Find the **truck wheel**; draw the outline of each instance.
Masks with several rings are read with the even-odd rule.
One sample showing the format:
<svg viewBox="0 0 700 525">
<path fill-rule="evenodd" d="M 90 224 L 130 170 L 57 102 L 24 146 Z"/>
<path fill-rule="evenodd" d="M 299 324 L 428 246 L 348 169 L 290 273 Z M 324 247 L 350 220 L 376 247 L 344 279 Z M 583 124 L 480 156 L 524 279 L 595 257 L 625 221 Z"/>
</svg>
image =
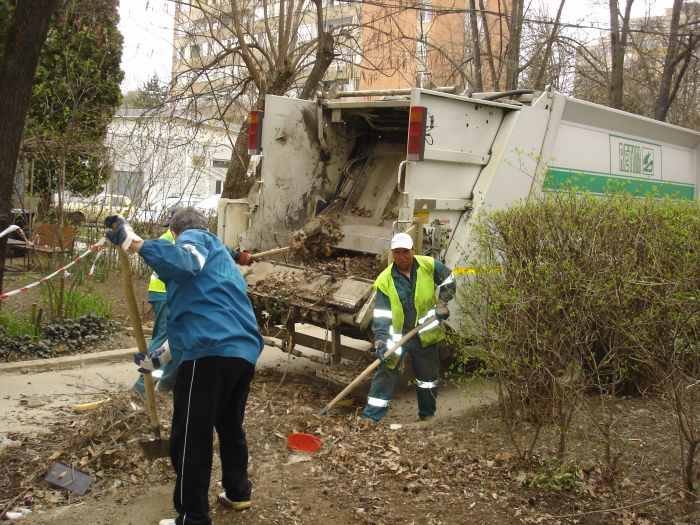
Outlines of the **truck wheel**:
<svg viewBox="0 0 700 525">
<path fill-rule="evenodd" d="M 72 224 L 76 226 L 78 226 L 84 223 L 85 221 L 85 216 L 80 212 L 73 212 L 68 215 L 68 221 Z"/>
</svg>

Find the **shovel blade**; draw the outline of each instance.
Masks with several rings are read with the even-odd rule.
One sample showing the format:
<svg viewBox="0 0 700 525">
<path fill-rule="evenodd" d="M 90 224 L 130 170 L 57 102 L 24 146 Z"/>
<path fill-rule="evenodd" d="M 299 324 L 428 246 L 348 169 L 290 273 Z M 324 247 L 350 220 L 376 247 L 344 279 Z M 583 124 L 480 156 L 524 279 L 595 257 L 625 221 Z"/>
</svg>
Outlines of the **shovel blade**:
<svg viewBox="0 0 700 525">
<path fill-rule="evenodd" d="M 151 439 L 153 440 L 141 441 L 140 444 L 145 457 L 149 459 L 156 459 L 170 456 L 170 441 L 167 439 Z"/>
</svg>

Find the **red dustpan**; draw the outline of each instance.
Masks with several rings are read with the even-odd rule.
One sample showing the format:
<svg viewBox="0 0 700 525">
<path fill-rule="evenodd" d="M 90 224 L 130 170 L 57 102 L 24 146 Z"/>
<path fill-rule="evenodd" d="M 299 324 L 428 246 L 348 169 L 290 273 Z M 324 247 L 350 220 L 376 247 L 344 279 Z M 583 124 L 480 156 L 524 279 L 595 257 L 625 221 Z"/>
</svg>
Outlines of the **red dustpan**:
<svg viewBox="0 0 700 525">
<path fill-rule="evenodd" d="M 288 448 L 293 451 L 308 453 L 315 453 L 322 447 L 322 440 L 312 434 L 304 433 L 293 433 L 288 436 L 287 440 Z"/>
</svg>

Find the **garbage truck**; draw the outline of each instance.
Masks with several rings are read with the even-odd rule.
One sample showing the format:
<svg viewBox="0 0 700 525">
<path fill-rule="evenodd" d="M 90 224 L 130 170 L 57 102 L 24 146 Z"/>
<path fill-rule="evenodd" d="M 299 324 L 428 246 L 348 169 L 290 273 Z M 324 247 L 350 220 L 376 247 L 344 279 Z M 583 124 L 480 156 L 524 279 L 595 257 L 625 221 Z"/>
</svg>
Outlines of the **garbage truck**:
<svg viewBox="0 0 700 525">
<path fill-rule="evenodd" d="M 282 334 L 291 352 L 297 344 L 326 352 L 329 363 L 367 351 L 369 345 L 347 345 L 342 337 L 368 339 L 373 303 L 372 280 L 385 263 L 390 239 L 395 232 L 407 231 L 415 238 L 416 252 L 437 257 L 453 269 L 456 276 L 468 275 L 474 250 L 473 235 L 475 220 L 481 212 L 502 209 L 544 192 L 572 190 L 601 194 L 613 192 L 697 200 L 700 177 L 700 133 L 575 98 L 548 89 L 538 93 L 526 91 L 457 94 L 450 88 L 432 90 L 416 88 L 407 90 L 342 92 L 312 101 L 267 95 L 264 112 L 252 112 L 248 134 L 249 162 L 248 173 L 255 181 L 246 199 L 220 199 L 218 214 L 218 234 L 226 244 L 255 252 L 286 245 L 291 235 L 315 217 L 328 217 L 342 233 L 333 245 L 334 261 L 278 260 L 255 263 L 247 277 L 250 295 L 268 333 Z M 297 330 L 301 323 L 317 327 L 315 335 Z"/>
</svg>

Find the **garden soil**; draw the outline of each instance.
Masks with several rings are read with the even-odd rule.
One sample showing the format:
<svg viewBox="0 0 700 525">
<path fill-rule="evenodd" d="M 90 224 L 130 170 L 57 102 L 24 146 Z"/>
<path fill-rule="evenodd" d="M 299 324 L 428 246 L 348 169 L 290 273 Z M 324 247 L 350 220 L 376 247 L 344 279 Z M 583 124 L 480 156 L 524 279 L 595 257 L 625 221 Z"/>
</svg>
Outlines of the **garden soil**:
<svg viewBox="0 0 700 525">
<path fill-rule="evenodd" d="M 363 399 L 357 396 L 329 416 L 321 417 L 316 413 L 338 390 L 312 380 L 304 371 L 309 365 L 305 359 L 288 360 L 272 350 L 265 350 L 272 368 L 262 367 L 256 375 L 247 410 L 247 428 L 251 458 L 250 474 L 254 484 L 253 509 L 235 515 L 215 505 L 220 464 L 215 456 L 210 496 L 214 523 L 266 524 L 387 523 L 395 524 L 530 523 L 640 524 L 663 523 L 685 524 L 698 523 L 698 508 L 688 506 L 676 489 L 678 478 L 676 468 L 677 442 L 662 431 L 669 418 L 659 406 L 637 399 L 618 400 L 619 438 L 625 445 L 618 482 L 613 491 L 601 478 L 602 447 L 585 416 L 576 419 L 570 445 L 571 476 L 543 476 L 556 445 L 555 436 L 545 432 L 536 463 L 523 465 L 512 451 L 498 417 L 491 384 L 483 381 L 446 387 L 440 399 L 439 418 L 428 423 L 416 422 L 414 393 L 409 389 L 401 393 L 385 422 L 371 426 L 358 419 Z M 173 475 L 167 459 L 146 462 L 135 442 L 148 433 L 146 415 L 127 391 L 134 372 L 124 363 L 125 376 L 92 395 L 74 397 L 93 400 L 108 395 L 112 401 L 90 412 L 73 413 L 69 404 L 44 421 L 50 435 L 29 431 L 5 433 L 5 437 L 17 443 L 0 451 L 0 479 L 9 479 L 0 485 L 0 507 L 19 495 L 16 505 L 29 504 L 34 511 L 22 522 L 30 525 L 87 523 L 96 524 L 149 524 L 172 515 L 171 498 Z M 52 489 L 40 478 L 53 460 L 70 463 L 96 477 L 90 492 L 79 499 Z M 285 445 L 291 432 L 311 432 L 323 440 L 323 449 L 311 456 L 294 456 Z M 168 395 L 158 400 L 162 415 L 171 411 Z"/>
</svg>

